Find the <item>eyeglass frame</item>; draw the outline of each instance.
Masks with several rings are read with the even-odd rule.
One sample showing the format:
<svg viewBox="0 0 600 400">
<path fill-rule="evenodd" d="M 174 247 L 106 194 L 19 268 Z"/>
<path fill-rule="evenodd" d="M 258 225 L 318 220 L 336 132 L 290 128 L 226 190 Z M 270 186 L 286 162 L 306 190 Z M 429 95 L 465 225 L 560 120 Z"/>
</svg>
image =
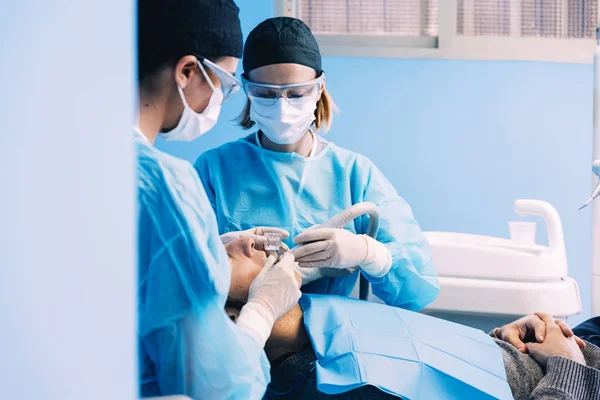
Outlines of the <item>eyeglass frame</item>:
<svg viewBox="0 0 600 400">
<path fill-rule="evenodd" d="M 245 73 L 241 77 L 242 86 L 248 98 L 257 97 L 248 94 L 247 87 L 248 85 L 252 85 L 269 89 L 273 89 L 279 91 L 279 96 L 272 99 L 276 99 L 284 97 L 281 92 L 288 89 L 306 86 L 309 86 L 315 84 L 319 84 L 319 90 L 321 90 L 325 83 L 325 74 L 321 73 L 318 77 L 312 80 L 298 83 L 281 85 L 267 84 L 259 83 L 251 81 L 246 77 Z"/>
<path fill-rule="evenodd" d="M 230 73 L 206 58 L 200 57 L 198 60 L 198 65 L 204 77 L 213 91 L 217 90 L 221 90 L 223 94 L 223 99 L 221 105 L 232 99 L 239 91 L 243 87 L 242 82 Z M 217 88 L 212 80 L 209 76 L 204 66 L 214 72 L 221 84 L 221 88 Z M 224 82 L 221 76 L 229 80 L 228 85 L 224 85 Z M 229 93 L 227 95 L 224 90 L 225 86 L 229 89 Z"/>
</svg>

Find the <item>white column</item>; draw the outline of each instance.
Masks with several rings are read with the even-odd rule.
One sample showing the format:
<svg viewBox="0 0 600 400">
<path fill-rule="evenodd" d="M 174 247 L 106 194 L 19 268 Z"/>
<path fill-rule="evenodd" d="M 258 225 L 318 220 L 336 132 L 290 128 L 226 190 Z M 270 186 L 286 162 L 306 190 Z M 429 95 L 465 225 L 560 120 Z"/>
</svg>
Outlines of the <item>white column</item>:
<svg viewBox="0 0 600 400">
<path fill-rule="evenodd" d="M 600 315 L 600 199 L 592 202 L 592 315 Z M 600 42 L 594 54 L 594 76 L 593 135 L 594 135 L 592 160 L 600 159 Z M 595 188 L 598 179 L 594 174 L 593 179 L 593 188 Z"/>
<path fill-rule="evenodd" d="M 134 2 L 129 0 L 77 1 L 18 0 L 3 2 L 0 18 L 0 122 L 0 375 L 0 398 L 8 400 L 44 399 L 131 400 L 137 398 L 135 290 L 135 209 L 132 123 L 134 112 Z"/>
</svg>

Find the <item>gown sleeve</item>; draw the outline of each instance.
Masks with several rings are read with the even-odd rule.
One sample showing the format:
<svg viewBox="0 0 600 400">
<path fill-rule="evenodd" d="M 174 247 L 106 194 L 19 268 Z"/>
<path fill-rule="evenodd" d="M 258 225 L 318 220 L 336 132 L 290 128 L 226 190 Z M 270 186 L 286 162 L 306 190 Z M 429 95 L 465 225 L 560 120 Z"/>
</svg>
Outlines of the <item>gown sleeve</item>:
<svg viewBox="0 0 600 400">
<path fill-rule="evenodd" d="M 386 245 L 392 256 L 392 265 L 390 270 L 384 277 L 376 278 L 364 274 L 371 284 L 373 293 L 387 304 L 411 310 L 420 310 L 435 300 L 439 291 L 439 283 L 435 267 L 432 258 L 432 251 L 417 222 L 408 203 L 398 195 L 394 187 L 377 167 L 372 164 L 365 188 L 364 201 L 370 201 L 378 206 L 380 213 L 380 226 L 377 236 L 377 240 Z M 363 218 L 363 233 L 367 230 L 368 218 Z"/>
</svg>

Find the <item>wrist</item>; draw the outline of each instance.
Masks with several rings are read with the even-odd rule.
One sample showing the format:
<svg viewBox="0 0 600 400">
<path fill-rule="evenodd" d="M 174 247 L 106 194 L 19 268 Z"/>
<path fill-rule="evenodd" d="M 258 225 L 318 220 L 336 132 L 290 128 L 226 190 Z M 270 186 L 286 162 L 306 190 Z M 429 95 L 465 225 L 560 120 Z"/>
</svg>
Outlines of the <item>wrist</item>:
<svg viewBox="0 0 600 400">
<path fill-rule="evenodd" d="M 243 306 L 237 319 L 237 326 L 244 331 L 252 336 L 262 348 L 263 348 L 270 335 L 275 322 L 275 317 L 270 309 L 262 304 L 262 302 L 256 300 L 252 300 Z"/>
<path fill-rule="evenodd" d="M 391 268 L 392 262 L 392 257 L 390 252 L 384 244 L 366 235 L 361 235 L 365 240 L 367 248 L 367 255 L 364 262 L 361 265 L 361 269 L 369 275 L 375 278 L 380 278 L 386 275 Z"/>
</svg>

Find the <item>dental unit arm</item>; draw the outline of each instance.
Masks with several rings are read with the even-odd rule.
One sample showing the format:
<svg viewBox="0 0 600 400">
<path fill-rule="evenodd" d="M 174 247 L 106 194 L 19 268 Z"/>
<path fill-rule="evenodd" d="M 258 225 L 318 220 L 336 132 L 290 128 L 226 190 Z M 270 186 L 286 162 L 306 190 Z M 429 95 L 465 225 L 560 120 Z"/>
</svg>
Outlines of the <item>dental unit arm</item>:
<svg viewBox="0 0 600 400">
<path fill-rule="evenodd" d="M 588 205 L 596 198 L 600 195 L 600 179 L 599 179 L 597 184 L 592 194 L 585 204 L 580 207 L 579 210 L 583 209 L 584 208 Z M 594 174 L 600 178 L 600 159 L 593 162 L 593 170 Z"/>
<path fill-rule="evenodd" d="M 338 214 L 321 224 L 312 229 L 333 228 L 337 229 L 343 227 L 350 222 L 359 217 L 365 215 L 369 215 L 369 224 L 366 234 L 375 240 L 379 229 L 380 217 L 378 208 L 374 203 L 368 202 L 363 202 L 357 204 Z M 369 289 L 369 281 L 360 273 L 359 294 L 359 298 L 362 300 L 367 300 Z"/>
</svg>

